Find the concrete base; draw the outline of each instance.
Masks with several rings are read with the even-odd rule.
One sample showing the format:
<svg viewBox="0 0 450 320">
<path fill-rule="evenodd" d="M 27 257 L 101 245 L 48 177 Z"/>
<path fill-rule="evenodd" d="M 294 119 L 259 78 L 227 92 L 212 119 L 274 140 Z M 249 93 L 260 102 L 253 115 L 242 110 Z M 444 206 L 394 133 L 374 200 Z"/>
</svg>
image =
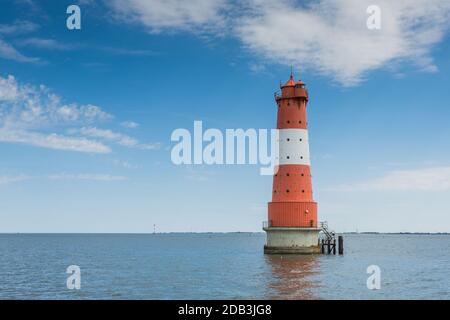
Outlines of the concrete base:
<svg viewBox="0 0 450 320">
<path fill-rule="evenodd" d="M 264 254 L 318 254 L 322 252 L 319 245 L 319 236 L 320 228 L 301 228 L 279 227 L 268 227 L 263 229 L 267 234 L 267 242 L 264 248 Z"/>
</svg>

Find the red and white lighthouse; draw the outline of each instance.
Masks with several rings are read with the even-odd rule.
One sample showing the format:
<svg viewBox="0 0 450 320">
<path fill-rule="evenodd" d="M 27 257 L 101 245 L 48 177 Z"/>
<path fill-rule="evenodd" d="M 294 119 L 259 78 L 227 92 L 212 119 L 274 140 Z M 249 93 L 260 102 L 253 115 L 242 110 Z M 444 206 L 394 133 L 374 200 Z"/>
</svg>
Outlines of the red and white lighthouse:
<svg viewBox="0 0 450 320">
<path fill-rule="evenodd" d="M 267 234 L 267 240 L 264 253 L 320 253 L 319 240 L 319 229 L 317 225 L 317 204 L 313 199 L 310 163 L 307 114 L 308 92 L 302 80 L 295 81 L 291 71 L 290 79 L 281 87 L 281 94 L 275 94 L 275 99 L 278 107 L 277 120 L 277 126 L 279 137 L 278 169 L 273 178 L 272 200 L 268 205 L 268 222 L 263 226 Z"/>
</svg>

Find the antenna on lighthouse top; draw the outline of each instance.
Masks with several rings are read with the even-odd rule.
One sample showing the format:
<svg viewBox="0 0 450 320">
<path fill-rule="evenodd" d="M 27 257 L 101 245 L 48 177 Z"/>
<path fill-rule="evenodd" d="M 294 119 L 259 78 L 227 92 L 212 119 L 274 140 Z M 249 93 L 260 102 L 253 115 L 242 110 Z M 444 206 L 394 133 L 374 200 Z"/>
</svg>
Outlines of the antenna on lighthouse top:
<svg viewBox="0 0 450 320">
<path fill-rule="evenodd" d="M 291 64 L 290 78 L 292 81 L 293 79 L 293 67 Z"/>
</svg>

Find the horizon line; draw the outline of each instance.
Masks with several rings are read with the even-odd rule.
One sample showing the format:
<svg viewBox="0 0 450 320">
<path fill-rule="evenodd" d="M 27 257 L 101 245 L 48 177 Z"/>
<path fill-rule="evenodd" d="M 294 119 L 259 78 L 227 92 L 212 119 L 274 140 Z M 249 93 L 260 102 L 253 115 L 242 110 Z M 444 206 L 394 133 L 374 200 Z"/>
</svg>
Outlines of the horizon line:
<svg viewBox="0 0 450 320">
<path fill-rule="evenodd" d="M 26 235 L 154 235 L 177 234 L 232 234 L 237 233 L 260 234 L 264 234 L 264 231 L 225 231 L 221 232 L 217 231 L 203 231 L 199 232 L 187 231 L 175 231 L 171 232 L 170 231 L 166 232 L 146 232 L 148 233 L 140 232 L 0 232 L 0 235 L 19 235 L 17 234 Z M 450 232 L 412 232 L 408 231 L 396 232 L 363 231 L 365 232 L 348 231 L 350 232 L 337 232 L 334 234 L 369 234 L 392 235 L 406 234 L 419 235 L 450 235 Z"/>
</svg>

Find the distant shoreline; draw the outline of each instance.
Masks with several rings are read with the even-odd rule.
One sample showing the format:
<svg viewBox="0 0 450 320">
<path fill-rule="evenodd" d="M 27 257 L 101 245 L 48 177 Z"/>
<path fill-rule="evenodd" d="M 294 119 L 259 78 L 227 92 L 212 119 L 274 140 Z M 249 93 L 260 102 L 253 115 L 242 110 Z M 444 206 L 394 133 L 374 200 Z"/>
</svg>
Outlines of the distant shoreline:
<svg viewBox="0 0 450 320">
<path fill-rule="evenodd" d="M 97 232 L 67 232 L 63 233 L 53 232 L 0 232 L 0 235 L 152 235 L 187 234 L 204 234 L 208 235 L 219 234 L 264 234 L 264 232 L 238 231 L 232 231 L 228 232 L 160 232 L 152 233 L 154 232 L 142 233 L 116 232 Z M 336 232 L 336 234 L 351 235 L 450 235 L 450 232 L 377 232 L 371 231 L 373 232 Z"/>
<path fill-rule="evenodd" d="M 450 232 L 345 232 L 341 234 L 371 234 L 390 235 L 450 235 Z"/>
</svg>

